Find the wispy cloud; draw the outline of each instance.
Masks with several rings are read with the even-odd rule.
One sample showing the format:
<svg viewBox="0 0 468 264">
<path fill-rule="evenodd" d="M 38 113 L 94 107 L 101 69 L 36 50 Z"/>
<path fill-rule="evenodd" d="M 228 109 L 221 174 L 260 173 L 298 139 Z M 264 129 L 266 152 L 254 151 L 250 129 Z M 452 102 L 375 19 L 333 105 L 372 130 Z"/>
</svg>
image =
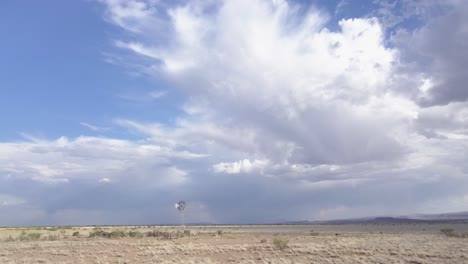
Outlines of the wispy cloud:
<svg viewBox="0 0 468 264">
<path fill-rule="evenodd" d="M 102 132 L 110 130 L 110 128 L 108 127 L 101 127 L 94 125 L 91 124 L 86 122 L 80 122 L 80 126 L 81 125 L 93 131 L 98 132 Z"/>
<path fill-rule="evenodd" d="M 102 178 L 98 180 L 98 182 L 103 183 L 109 183 L 112 181 L 108 178 Z"/>
<path fill-rule="evenodd" d="M 25 203 L 25 201 L 20 198 L 11 195 L 1 194 L 0 192 L 0 207 L 15 206 L 20 205 Z"/>
<path fill-rule="evenodd" d="M 143 102 L 149 102 L 154 101 L 163 97 L 167 95 L 167 91 L 155 90 L 148 92 L 139 94 L 135 93 L 119 94 L 116 96 L 122 99 L 130 101 Z"/>
<path fill-rule="evenodd" d="M 153 91 L 148 94 L 151 98 L 156 99 L 160 98 L 166 95 L 167 92 L 163 91 Z"/>
</svg>

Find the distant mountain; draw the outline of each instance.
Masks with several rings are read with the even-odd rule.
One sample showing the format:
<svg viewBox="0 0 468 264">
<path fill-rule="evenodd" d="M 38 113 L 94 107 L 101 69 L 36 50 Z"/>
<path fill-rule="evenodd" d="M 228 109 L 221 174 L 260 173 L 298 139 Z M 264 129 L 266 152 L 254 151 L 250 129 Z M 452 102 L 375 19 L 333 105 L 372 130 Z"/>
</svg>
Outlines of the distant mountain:
<svg viewBox="0 0 468 264">
<path fill-rule="evenodd" d="M 468 212 L 458 212 L 454 213 L 432 214 L 418 214 L 403 216 L 395 216 L 397 217 L 389 216 L 370 217 L 362 218 L 346 219 L 342 219 L 319 221 L 289 221 L 279 223 L 281 224 L 290 224 L 294 225 L 313 224 L 344 224 L 377 223 L 423 223 L 446 222 L 468 222 Z"/>
<path fill-rule="evenodd" d="M 410 219 L 430 220 L 468 220 L 468 212 L 455 212 L 457 213 L 453 213 L 433 214 L 417 214 L 409 216 L 406 217 Z"/>
</svg>

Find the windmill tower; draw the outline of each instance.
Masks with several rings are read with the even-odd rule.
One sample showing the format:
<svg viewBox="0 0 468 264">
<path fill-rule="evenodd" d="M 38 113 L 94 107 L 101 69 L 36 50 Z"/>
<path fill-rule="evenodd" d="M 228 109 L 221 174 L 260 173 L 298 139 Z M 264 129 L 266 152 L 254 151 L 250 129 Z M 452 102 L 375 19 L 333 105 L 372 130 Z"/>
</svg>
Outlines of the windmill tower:
<svg viewBox="0 0 468 264">
<path fill-rule="evenodd" d="M 175 208 L 178 210 L 179 210 L 181 217 L 181 226 L 183 227 L 185 226 L 184 221 L 184 210 L 186 206 L 186 205 L 185 201 L 179 201 L 179 202 L 175 204 Z"/>
</svg>

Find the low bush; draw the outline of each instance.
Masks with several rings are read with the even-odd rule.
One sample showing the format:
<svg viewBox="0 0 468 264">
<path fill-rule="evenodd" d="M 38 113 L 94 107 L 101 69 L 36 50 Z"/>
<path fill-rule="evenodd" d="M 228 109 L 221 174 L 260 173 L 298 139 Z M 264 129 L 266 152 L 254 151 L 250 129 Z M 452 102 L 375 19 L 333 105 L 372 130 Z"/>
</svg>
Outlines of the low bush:
<svg viewBox="0 0 468 264">
<path fill-rule="evenodd" d="M 16 238 L 20 241 L 23 241 L 30 240 L 30 239 L 26 232 L 24 231 L 20 232 L 22 233 Z"/>
<path fill-rule="evenodd" d="M 311 235 L 309 236 L 318 236 L 319 234 L 319 232 L 315 232 L 314 230 L 310 230 L 309 234 Z"/>
<path fill-rule="evenodd" d="M 30 233 L 28 234 L 27 234 L 31 241 L 32 240 L 37 240 L 41 237 L 41 233 Z"/>
<path fill-rule="evenodd" d="M 146 232 L 145 236 L 146 235 L 148 237 L 159 237 L 160 233 L 160 231 L 158 230 L 155 230 L 151 231 Z"/>
<path fill-rule="evenodd" d="M 439 230 L 441 231 L 439 232 L 441 232 L 446 235 L 449 236 L 450 236 L 454 234 L 454 229 L 452 228 L 443 228 Z"/>
<path fill-rule="evenodd" d="M 49 235 L 46 239 L 50 241 L 55 241 L 59 240 L 59 236 L 58 234 L 54 235 L 53 234 L 49 234 Z"/>
<path fill-rule="evenodd" d="M 443 228 L 439 231 L 448 237 L 468 238 L 468 232 L 462 233 L 457 233 L 451 228 Z"/>
<path fill-rule="evenodd" d="M 128 234 L 129 237 L 134 238 L 141 238 L 143 237 L 143 233 L 138 231 L 129 231 Z"/>
<path fill-rule="evenodd" d="M 121 230 L 115 230 L 111 232 L 110 233 L 109 237 L 112 238 L 120 238 L 125 237 L 127 236 L 125 232 Z"/>
<path fill-rule="evenodd" d="M 166 239 L 171 239 L 177 235 L 172 232 L 163 231 L 157 230 L 153 230 L 155 231 L 150 231 L 146 233 L 146 236 L 149 237 L 154 237 Z"/>
<path fill-rule="evenodd" d="M 273 244 L 276 248 L 280 250 L 285 250 L 283 249 L 287 248 L 289 241 L 287 238 L 283 237 L 275 237 L 273 240 Z"/>
<path fill-rule="evenodd" d="M 110 238 L 110 233 L 102 230 L 96 230 L 91 232 L 90 231 L 89 237 L 99 237 Z"/>
<path fill-rule="evenodd" d="M 450 237 L 456 237 L 458 234 L 454 232 L 454 229 L 452 228 L 443 228 L 439 230 L 441 231 L 440 232 L 444 234 L 445 236 Z"/>
</svg>

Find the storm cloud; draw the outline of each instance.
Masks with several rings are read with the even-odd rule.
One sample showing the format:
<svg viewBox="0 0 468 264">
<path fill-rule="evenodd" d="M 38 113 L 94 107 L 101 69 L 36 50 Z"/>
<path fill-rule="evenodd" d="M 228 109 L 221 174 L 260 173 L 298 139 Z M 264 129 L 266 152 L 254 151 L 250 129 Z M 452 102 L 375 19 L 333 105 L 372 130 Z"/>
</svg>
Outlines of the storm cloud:
<svg viewBox="0 0 468 264">
<path fill-rule="evenodd" d="M 74 138 L 43 139 L 26 135 L 17 142 L 0 142 L 0 213 L 10 215 L 0 220 L 2 225 L 43 223 L 64 224 L 91 224 L 174 223 L 178 219 L 172 203 L 180 199 L 187 200 L 187 222 L 244 223 L 272 222 L 286 220 L 312 220 L 388 214 L 424 213 L 467 210 L 468 184 L 468 95 L 466 71 L 468 58 L 464 51 L 468 38 L 468 5 L 462 1 L 446 2 L 435 17 L 412 13 L 412 9 L 386 9 L 359 17 L 341 18 L 336 26 L 329 27 L 332 16 L 319 7 L 292 1 L 249 0 L 229 1 L 183 1 L 174 5 L 158 1 L 133 1 L 101 0 L 104 20 L 127 33 L 113 37 L 117 55 L 131 57 L 136 70 L 149 78 L 157 78 L 182 95 L 181 112 L 170 123 L 114 117 L 111 128 L 133 136 L 126 138 L 116 138 L 104 131 L 102 137 L 85 135 Z M 421 25 L 407 24 L 403 21 L 417 15 Z M 404 18 L 389 15 L 398 11 Z M 441 3 L 431 1 L 432 7 Z"/>
</svg>

